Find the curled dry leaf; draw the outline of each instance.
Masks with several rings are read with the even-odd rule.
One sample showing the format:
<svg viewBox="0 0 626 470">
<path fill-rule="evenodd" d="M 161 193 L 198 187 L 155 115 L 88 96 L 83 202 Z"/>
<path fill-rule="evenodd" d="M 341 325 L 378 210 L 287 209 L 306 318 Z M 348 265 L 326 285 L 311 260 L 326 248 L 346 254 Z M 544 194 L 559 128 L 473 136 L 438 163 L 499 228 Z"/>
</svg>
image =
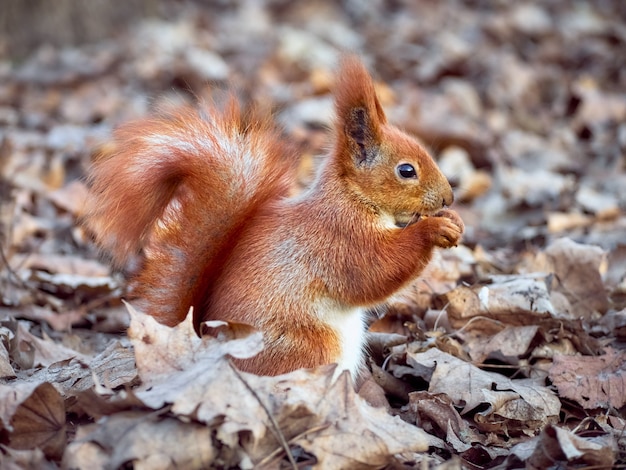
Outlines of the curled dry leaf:
<svg viewBox="0 0 626 470">
<path fill-rule="evenodd" d="M 556 355 L 553 360 L 553 364 L 549 372 L 550 379 L 557 388 L 560 396 L 574 400 L 586 409 L 603 408 L 610 408 L 621 409 L 626 403 L 626 353 L 607 347 L 604 355 L 594 356 L 584 356 Z"/>
<path fill-rule="evenodd" d="M 431 377 L 424 377 L 429 383 L 429 393 L 444 393 L 451 398 L 455 405 L 462 408 L 461 415 L 465 415 L 487 405 L 486 409 L 475 413 L 474 419 L 481 430 L 513 435 L 518 433 L 533 434 L 539 429 L 549 423 L 557 421 L 560 409 L 560 402 L 557 396 L 549 389 L 530 380 L 511 380 L 501 375 L 485 371 L 455 357 L 435 349 L 430 349 L 423 353 L 415 353 L 407 352 L 407 361 L 410 365 L 423 370 L 433 369 Z"/>
<path fill-rule="evenodd" d="M 102 385 L 112 388 L 127 384 L 131 384 L 135 381 L 137 374 L 134 364 L 134 355 L 130 349 L 122 347 L 118 341 L 111 343 L 105 350 L 92 359 L 88 358 L 81 359 L 71 358 L 55 362 L 46 367 L 39 368 L 31 372 L 27 380 L 31 384 L 51 383 L 65 397 L 75 396 L 95 385 Z"/>
<path fill-rule="evenodd" d="M 14 254 L 11 258 L 11 265 L 18 269 L 26 269 L 43 271 L 49 273 L 75 275 L 87 278 L 92 277 L 107 277 L 110 273 L 110 269 L 105 265 L 97 261 L 84 259 L 78 256 L 67 255 L 39 254 L 30 254 L 26 255 L 18 254 Z"/>
<path fill-rule="evenodd" d="M 123 468 L 131 462 L 134 469 L 158 469 L 181 468 L 192 469 L 213 468 L 215 453 L 212 443 L 211 429 L 195 422 L 185 422 L 175 418 L 152 413 L 127 411 L 118 413 L 95 424 L 80 428 L 75 440 L 68 447 L 63 458 L 63 468 Z"/>
<path fill-rule="evenodd" d="M 5 326 L 0 326 L 0 378 L 15 378 L 15 371 L 11 364 L 9 351 L 11 347 L 11 341 L 14 337 L 13 331 L 9 328 Z"/>
<path fill-rule="evenodd" d="M 439 394 L 422 391 L 417 392 L 412 392 L 409 396 L 409 405 L 411 410 L 415 415 L 417 423 L 422 427 L 433 426 L 433 433 L 445 438 L 446 442 L 450 444 L 457 452 L 464 452 L 471 448 L 472 444 L 482 440 L 480 436 L 470 428 L 468 422 L 462 419 L 449 396 L 445 394 Z"/>
<path fill-rule="evenodd" d="M 101 385 L 106 387 L 112 389 L 125 385 L 131 385 L 137 379 L 137 370 L 135 366 L 135 358 L 133 353 L 129 348 L 125 347 L 118 341 L 114 341 L 103 351 L 88 362 L 89 365 L 88 372 L 82 374 L 74 381 L 70 390 L 67 393 L 73 395 L 90 388 L 95 385 Z"/>
<path fill-rule="evenodd" d="M 126 304 L 131 318 L 128 334 L 134 347 L 138 372 L 146 389 L 152 384 L 167 380 L 174 372 L 191 371 L 191 376 L 198 371 L 192 370 L 199 365 L 205 373 L 220 369 L 222 365 L 227 365 L 227 355 L 238 358 L 252 357 L 262 350 L 262 336 L 259 332 L 231 341 L 223 341 L 207 336 L 200 338 L 196 333 L 193 326 L 193 313 L 191 308 L 186 319 L 178 325 L 172 328 L 160 324 L 152 317 L 137 311 L 131 305 Z M 227 326 L 227 322 L 207 322 L 214 328 Z M 233 331 L 231 336 L 238 337 L 238 333 Z M 236 325 L 233 330 L 237 329 Z"/>
<path fill-rule="evenodd" d="M 551 302 L 548 281 L 544 274 L 521 276 L 517 275 L 505 276 L 494 276 L 491 284 L 468 287 L 463 285 L 439 297 L 439 303 L 446 307 L 449 321 L 454 328 L 462 328 L 471 318 L 480 316 L 497 319 L 509 324 L 527 325 L 532 324 L 542 318 L 547 318 L 556 312 Z"/>
<path fill-rule="evenodd" d="M 511 364 L 517 364 L 521 358 L 527 355 L 533 345 L 535 345 L 541 335 L 539 325 L 530 325 L 528 326 L 508 326 L 485 341 L 475 341 L 465 344 L 473 361 L 481 363 L 488 359 L 495 360 Z"/>
<path fill-rule="evenodd" d="M 66 347 L 48 338 L 41 339 L 28 332 L 28 322 L 19 322 L 17 327 L 16 340 L 20 343 L 27 343 L 34 352 L 34 361 L 33 365 L 37 365 L 48 366 L 54 363 L 74 358 L 88 363 L 88 358 L 76 350 Z"/>
<path fill-rule="evenodd" d="M 402 453 L 426 451 L 429 446 L 441 447 L 442 443 L 422 430 L 388 414 L 384 408 L 374 408 L 356 394 L 346 371 L 325 389 L 319 388 L 315 389 L 313 398 L 308 384 L 302 384 L 297 394 L 286 393 L 287 402 L 282 407 L 293 410 L 308 408 L 310 413 L 315 416 L 301 437 L 293 441 L 317 457 L 318 468 L 380 468 L 393 462 L 393 455 Z M 286 417 L 290 414 L 280 411 Z M 284 392 L 292 391 L 284 388 Z"/>
<path fill-rule="evenodd" d="M 563 468 L 573 466 L 587 468 L 612 468 L 615 462 L 615 454 L 614 441 L 607 435 L 602 435 L 597 438 L 587 438 L 579 436 L 563 428 L 550 425 L 545 428 L 537 439 L 535 448 L 526 461 L 527 468 L 534 469 L 555 468 L 559 464 L 564 464 Z"/>
<path fill-rule="evenodd" d="M 555 241 L 528 263 L 527 270 L 540 271 L 554 274 L 556 279 L 553 285 L 553 289 L 564 296 L 569 301 L 569 311 L 560 313 L 568 313 L 570 318 L 579 318 L 590 319 L 599 314 L 607 311 L 609 305 L 608 296 L 602 279 L 601 272 L 605 263 L 605 252 L 599 247 L 577 243 L 568 238 L 562 238 Z"/>
<path fill-rule="evenodd" d="M 63 398 L 53 385 L 46 383 L 39 384 L 22 382 L 14 385 L 0 385 L 0 422 L 3 432 L 7 433 L 10 446 L 17 449 L 31 449 L 40 448 L 49 458 L 61 458 L 66 442 L 66 413 Z"/>
</svg>

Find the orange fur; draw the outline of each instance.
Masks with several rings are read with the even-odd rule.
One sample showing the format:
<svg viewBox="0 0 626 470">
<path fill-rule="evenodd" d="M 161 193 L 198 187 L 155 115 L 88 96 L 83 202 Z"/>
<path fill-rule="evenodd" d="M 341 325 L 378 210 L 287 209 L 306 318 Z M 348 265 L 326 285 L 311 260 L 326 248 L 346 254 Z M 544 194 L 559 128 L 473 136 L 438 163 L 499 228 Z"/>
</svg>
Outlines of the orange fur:
<svg viewBox="0 0 626 470">
<path fill-rule="evenodd" d="M 359 60 L 349 55 L 342 60 L 336 87 L 336 109 L 335 144 L 311 190 L 295 198 L 287 197 L 295 160 L 266 120 L 245 126 L 234 101 L 223 114 L 208 106 L 199 113 L 185 107 L 169 115 L 126 125 L 115 134 L 117 152 L 96 161 L 90 175 L 91 191 L 87 206 L 86 224 L 119 266 L 130 256 L 142 253 L 143 263 L 133 280 L 146 310 L 160 321 L 171 325 L 180 322 L 191 305 L 198 311 L 197 320 L 218 319 L 252 324 L 263 332 L 267 348 L 257 357 L 237 363 L 243 370 L 272 375 L 300 368 L 335 362 L 357 374 L 364 340 L 363 310 L 381 303 L 419 275 L 430 259 L 434 248 L 456 246 L 463 231 L 463 223 L 455 212 L 443 208 L 453 202 L 451 187 L 423 146 L 388 123 L 374 91 L 372 80 Z M 399 176 L 408 164 L 415 170 L 415 178 Z"/>
</svg>

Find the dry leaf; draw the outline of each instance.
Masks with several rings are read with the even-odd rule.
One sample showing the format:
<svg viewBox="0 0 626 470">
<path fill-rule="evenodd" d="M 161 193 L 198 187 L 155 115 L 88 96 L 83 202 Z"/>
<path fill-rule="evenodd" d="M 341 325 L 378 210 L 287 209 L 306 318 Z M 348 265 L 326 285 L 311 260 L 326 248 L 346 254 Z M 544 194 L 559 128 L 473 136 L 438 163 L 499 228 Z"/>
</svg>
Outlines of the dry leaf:
<svg viewBox="0 0 626 470">
<path fill-rule="evenodd" d="M 575 212 L 552 212 L 547 215 L 547 226 L 550 233 L 556 234 L 575 229 L 587 227 L 593 224 L 594 218 L 591 216 Z"/>
<path fill-rule="evenodd" d="M 410 399 L 409 404 L 411 410 L 416 416 L 418 425 L 423 428 L 427 426 L 436 426 L 433 433 L 442 437 L 458 452 L 463 452 L 471 448 L 472 444 L 481 441 L 480 436 L 470 428 L 468 422 L 462 419 L 449 396 L 445 394 L 434 394 L 429 392 L 422 391 L 418 392 L 413 392 L 409 395 Z"/>
<path fill-rule="evenodd" d="M 156 383 L 166 380 L 175 372 L 191 372 L 191 376 L 197 372 L 211 372 L 227 365 L 227 355 L 237 358 L 245 358 L 252 357 L 262 350 L 262 335 L 258 332 L 234 341 L 224 341 L 206 336 L 202 338 L 198 337 L 193 326 L 193 314 L 191 308 L 185 320 L 173 328 L 167 327 L 159 323 L 152 317 L 137 311 L 128 303 L 127 306 L 131 319 L 128 335 L 134 345 L 138 371 L 145 388 L 149 387 L 152 383 Z M 216 327 L 221 325 L 226 326 L 227 322 L 205 322 Z"/>
<path fill-rule="evenodd" d="M 446 308 L 451 325 L 455 328 L 462 328 L 472 317 L 486 317 L 496 319 L 508 324 L 521 325 L 532 324 L 540 319 L 556 313 L 554 307 L 551 302 L 549 289 L 545 275 L 529 275 L 525 276 L 515 275 L 492 276 L 492 284 L 471 287 L 461 286 L 439 297 L 439 303 Z"/>
<path fill-rule="evenodd" d="M 31 253 L 27 255 L 16 254 L 11 257 L 11 265 L 18 269 L 26 269 L 39 270 L 51 273 L 78 275 L 88 277 L 108 277 L 110 273 L 110 268 L 100 262 L 93 260 L 88 260 L 78 256 L 45 254 L 46 255 Z"/>
<path fill-rule="evenodd" d="M 410 452 L 424 452 L 431 446 L 441 446 L 440 442 L 420 429 L 388 414 L 385 408 L 373 408 L 356 394 L 346 371 L 327 390 L 315 397 L 308 405 L 316 416 L 311 430 L 295 441 L 306 450 L 316 456 L 319 468 L 380 468 L 393 462 L 395 454 Z M 311 392 L 306 386 L 299 391 L 301 407 L 307 402 L 306 395 Z M 290 405 L 293 410 L 293 394 L 284 405 Z"/>
<path fill-rule="evenodd" d="M 152 470 L 177 468 L 194 469 L 214 468 L 215 454 L 211 428 L 192 422 L 186 422 L 167 416 L 160 416 L 156 413 L 138 412 L 120 412 L 93 425 L 82 428 L 68 448 L 63 459 L 63 468 L 123 468 L 131 463 L 133 469 Z"/>
<path fill-rule="evenodd" d="M 12 449 L 8 447 L 3 446 L 0 452 L 0 467 L 4 470 L 23 470 L 27 469 L 38 470 L 58 470 L 58 466 L 54 463 L 47 459 L 41 449 L 23 450 Z"/>
<path fill-rule="evenodd" d="M 104 351 L 92 359 L 84 358 L 80 360 L 72 358 L 55 362 L 44 368 L 38 368 L 31 373 L 26 382 L 34 385 L 48 383 L 54 384 L 57 389 L 66 397 L 76 395 L 94 386 L 94 382 L 111 387 L 117 387 L 127 384 L 131 384 L 135 381 L 137 373 L 134 364 L 134 355 L 128 348 L 124 348 L 117 342 L 112 342 Z"/>
<path fill-rule="evenodd" d="M 16 340 L 20 343 L 27 343 L 34 352 L 34 361 L 33 365 L 39 365 L 48 366 L 54 363 L 74 358 L 87 363 L 89 359 L 83 354 L 75 350 L 66 347 L 53 341 L 49 338 L 43 339 L 37 337 L 33 335 L 27 330 L 28 326 L 28 322 L 19 322 L 16 336 Z"/>
<path fill-rule="evenodd" d="M 600 271 L 605 262 L 605 252 L 600 247 L 576 243 L 568 238 L 561 238 L 549 245 L 544 252 L 539 253 L 529 264 L 526 269 L 556 274 L 556 281 L 553 285 L 555 291 L 561 293 L 569 301 L 570 307 L 569 314 L 571 318 L 581 318 L 590 319 L 594 317 L 599 317 L 598 313 L 604 313 L 608 308 L 608 298 Z"/>
<path fill-rule="evenodd" d="M 532 346 L 536 345 L 540 338 L 540 328 L 536 325 L 528 326 L 508 326 L 491 337 L 482 341 L 474 341 L 466 345 L 469 353 L 473 361 L 481 363 L 488 359 L 495 360 L 511 364 L 517 364 L 521 358 L 527 355 L 530 351 Z"/>
<path fill-rule="evenodd" d="M 63 399 L 57 390 L 50 383 L 36 384 L 23 382 L 10 386 L 0 384 L 0 420 L 4 429 L 8 434 L 10 445 L 17 449 L 30 449 L 41 448 L 47 457 L 59 458 L 64 450 L 66 441 L 66 413 Z"/>
<path fill-rule="evenodd" d="M 574 400 L 586 409 L 603 408 L 612 408 L 619 409 L 626 404 L 626 353 L 607 347 L 604 355 L 596 356 L 576 356 L 556 355 L 553 360 L 553 364 L 549 372 L 550 379 L 557 388 L 561 397 Z"/>
<path fill-rule="evenodd" d="M 80 213 L 87 195 L 87 188 L 84 182 L 75 180 L 59 189 L 50 192 L 46 195 L 52 202 L 60 208 L 76 216 L 80 215 Z"/>
<path fill-rule="evenodd" d="M 537 384 L 530 380 L 511 380 L 501 375 L 484 371 L 464 361 L 435 349 L 430 349 L 423 353 L 415 353 L 407 352 L 407 363 L 413 367 L 430 369 L 434 368 L 431 377 L 425 379 L 430 382 L 428 392 L 433 393 L 443 393 L 449 396 L 457 407 L 462 407 L 461 416 L 488 405 L 486 409 L 479 411 L 473 416 L 481 430 L 509 434 L 523 433 L 534 434 L 536 430 L 549 423 L 557 421 L 560 408 L 560 402 L 554 393 L 546 387 Z"/>
<path fill-rule="evenodd" d="M 598 438 L 586 438 L 576 435 L 570 431 L 556 426 L 549 425 L 542 432 L 538 439 L 533 453 L 527 458 L 527 468 L 539 470 L 547 468 L 552 468 L 560 463 L 565 464 L 566 468 L 585 467 L 604 469 L 612 468 L 615 462 L 615 451 L 612 439 L 607 434 Z"/>
<path fill-rule="evenodd" d="M 15 377 L 15 371 L 12 366 L 10 360 L 9 352 L 11 341 L 14 337 L 13 331 L 5 326 L 0 326 L 0 378 L 11 378 Z"/>
<path fill-rule="evenodd" d="M 89 366 L 88 373 L 82 374 L 79 379 L 78 376 L 67 393 L 72 395 L 92 387 L 95 379 L 99 385 L 112 389 L 125 385 L 130 385 L 137 380 L 137 370 L 135 366 L 135 357 L 133 351 L 128 348 L 123 346 L 119 341 L 112 341 L 107 348 L 88 362 Z"/>
</svg>

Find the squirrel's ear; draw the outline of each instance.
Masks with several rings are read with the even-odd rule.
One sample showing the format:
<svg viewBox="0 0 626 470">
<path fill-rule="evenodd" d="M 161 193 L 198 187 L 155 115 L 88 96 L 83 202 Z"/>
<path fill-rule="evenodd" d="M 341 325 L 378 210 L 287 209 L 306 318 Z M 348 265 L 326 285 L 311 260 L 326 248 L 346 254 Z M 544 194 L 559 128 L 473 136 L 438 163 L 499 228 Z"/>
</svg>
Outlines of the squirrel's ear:
<svg viewBox="0 0 626 470">
<path fill-rule="evenodd" d="M 370 164 L 376 158 L 381 140 L 381 125 L 386 124 L 386 118 L 375 92 L 373 81 L 361 61 L 355 55 L 347 55 L 342 58 L 335 89 L 335 102 L 337 118 L 337 131 L 339 140 L 338 144 L 344 148 L 348 148 L 355 157 L 358 164 Z"/>
</svg>

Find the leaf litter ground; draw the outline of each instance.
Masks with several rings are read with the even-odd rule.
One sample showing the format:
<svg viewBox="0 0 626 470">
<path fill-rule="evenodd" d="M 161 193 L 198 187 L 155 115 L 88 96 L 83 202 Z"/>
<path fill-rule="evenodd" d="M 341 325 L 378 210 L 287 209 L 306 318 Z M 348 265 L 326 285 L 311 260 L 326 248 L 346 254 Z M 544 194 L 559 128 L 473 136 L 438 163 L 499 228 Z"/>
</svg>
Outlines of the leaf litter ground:
<svg viewBox="0 0 626 470">
<path fill-rule="evenodd" d="M 315 2 L 241 2 L 233 6 L 179 5 L 168 20 L 149 19 L 109 40 L 73 48 L 42 46 L 21 61 L 5 61 L 0 69 L 1 268 L 0 277 L 0 465 L 4 468 L 207 468 L 523 468 L 609 468 L 626 464 L 626 350 L 625 162 L 626 140 L 626 32 L 622 2 L 480 4 L 452 1 L 397 4 Z M 193 335 L 188 322 L 167 329 L 134 309 L 120 273 L 112 273 L 77 224 L 86 187 L 82 178 L 93 150 L 105 144 L 113 126 L 160 106 L 195 97 L 208 98 L 232 84 L 245 96 L 274 110 L 288 137 L 302 148 L 300 185 L 307 186 L 326 146 L 332 117 L 332 73 L 339 49 L 360 52 L 376 76 L 379 94 L 393 121 L 425 141 L 456 188 L 457 207 L 468 227 L 462 246 L 439 254 L 421 279 L 397 295 L 372 325 L 366 377 L 357 394 L 343 375 L 333 382 L 333 366 L 268 379 L 238 372 L 228 359 L 254 354 L 261 346 L 259 335 L 238 325 L 214 324 L 202 339 Z"/>
</svg>

